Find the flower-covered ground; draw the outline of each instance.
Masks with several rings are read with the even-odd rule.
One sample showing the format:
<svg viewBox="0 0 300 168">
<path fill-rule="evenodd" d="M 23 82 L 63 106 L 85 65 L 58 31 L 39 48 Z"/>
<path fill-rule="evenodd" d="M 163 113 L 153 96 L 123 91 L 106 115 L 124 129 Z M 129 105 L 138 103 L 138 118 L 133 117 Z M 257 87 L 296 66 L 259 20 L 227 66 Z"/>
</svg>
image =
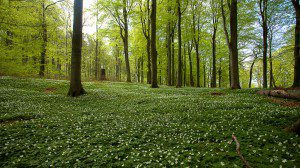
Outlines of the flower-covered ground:
<svg viewBox="0 0 300 168">
<path fill-rule="evenodd" d="M 32 79 L 24 79 L 8 77 L 0 77 L 0 167 L 25 167 L 30 166 L 53 167 L 122 167 L 242 167 L 243 165 L 236 153 L 234 142 L 230 144 L 232 133 L 236 135 L 241 144 L 242 153 L 252 167 L 300 167 L 300 137 L 295 134 L 283 132 L 283 128 L 296 121 L 300 114 L 300 107 L 284 107 L 271 101 L 265 97 L 254 94 L 256 90 L 247 89 L 234 91 L 227 89 L 181 88 L 182 89 L 164 86 L 158 89 L 151 89 L 148 85 L 104 82 L 92 82 L 84 83 L 84 87 L 89 94 L 78 98 L 67 97 L 68 81 Z M 210 94 L 213 92 L 220 92 L 224 94 Z"/>
</svg>

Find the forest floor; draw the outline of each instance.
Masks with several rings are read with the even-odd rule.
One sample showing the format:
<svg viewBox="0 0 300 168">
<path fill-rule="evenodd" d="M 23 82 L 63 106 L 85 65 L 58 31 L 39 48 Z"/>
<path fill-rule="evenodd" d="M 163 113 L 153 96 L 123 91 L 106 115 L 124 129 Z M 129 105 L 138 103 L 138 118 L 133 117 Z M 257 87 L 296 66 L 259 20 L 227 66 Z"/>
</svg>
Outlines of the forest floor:
<svg viewBox="0 0 300 168">
<path fill-rule="evenodd" d="M 175 167 L 242 167 L 242 163 L 235 151 L 236 143 L 230 143 L 233 132 L 240 142 L 242 154 L 252 167 L 300 167 L 300 137 L 295 134 L 282 131 L 285 127 L 293 123 L 300 115 L 300 107 L 284 106 L 256 93 L 258 89 L 246 89 L 240 90 L 197 88 L 177 88 L 162 86 L 158 89 L 151 89 L 148 85 L 138 84 L 103 82 L 85 82 L 84 87 L 88 94 L 78 98 L 67 97 L 68 81 L 0 77 L 0 167 L 16 167 L 37 166 L 48 167 L 52 165 L 56 167 L 76 166 L 81 167 Z"/>
</svg>

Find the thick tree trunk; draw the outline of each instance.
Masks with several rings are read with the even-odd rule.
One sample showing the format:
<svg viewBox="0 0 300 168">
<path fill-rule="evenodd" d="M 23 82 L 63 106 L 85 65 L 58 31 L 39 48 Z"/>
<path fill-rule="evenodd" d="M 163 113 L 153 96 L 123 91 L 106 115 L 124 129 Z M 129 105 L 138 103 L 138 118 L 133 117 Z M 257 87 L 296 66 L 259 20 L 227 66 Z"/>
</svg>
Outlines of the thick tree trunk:
<svg viewBox="0 0 300 168">
<path fill-rule="evenodd" d="M 129 46 L 128 39 L 129 38 L 128 35 L 129 35 L 128 32 L 128 19 L 127 4 L 127 0 L 123 0 L 123 11 L 124 25 L 125 29 L 124 27 L 124 36 L 123 40 L 124 44 L 125 63 L 126 67 L 127 80 L 125 81 L 130 82 L 131 82 L 130 63 L 129 62 L 129 53 L 128 48 L 129 48 L 128 44 Z"/>
<path fill-rule="evenodd" d="M 45 75 L 45 71 L 46 55 L 46 49 L 48 40 L 47 33 L 46 17 L 45 12 L 46 8 L 45 10 L 45 5 L 46 4 L 42 3 L 42 41 L 43 39 L 42 44 L 42 48 L 40 62 L 40 66 L 39 75 L 42 79 Z"/>
<path fill-rule="evenodd" d="M 204 62 L 203 67 L 203 86 L 206 87 L 206 66 Z"/>
<path fill-rule="evenodd" d="M 259 3 L 261 19 L 262 19 L 263 37 L 263 88 L 267 88 L 268 87 L 267 76 L 267 59 L 268 41 L 268 33 L 267 16 L 267 12 L 268 0 L 260 0 Z"/>
<path fill-rule="evenodd" d="M 177 0 L 178 12 L 178 73 L 177 86 L 175 87 L 181 87 L 182 85 L 182 57 L 181 53 L 182 49 L 181 47 L 182 45 L 181 28 L 181 13 L 182 15 L 181 10 L 180 2 L 181 1 Z"/>
<path fill-rule="evenodd" d="M 81 95 L 85 93 L 85 91 L 82 86 L 81 81 L 81 61 L 82 41 L 82 20 L 83 4 L 83 0 L 74 0 L 74 15 L 73 30 L 72 47 L 71 68 L 71 75 L 70 88 L 68 94 L 69 96 L 76 97 Z"/>
<path fill-rule="evenodd" d="M 233 89 L 240 89 L 239 76 L 238 57 L 238 44 L 237 40 L 238 40 L 237 21 L 237 0 L 232 0 L 231 3 L 230 22 L 230 29 L 231 39 L 230 43 L 231 49 L 231 87 Z"/>
<path fill-rule="evenodd" d="M 295 60 L 294 69 L 294 79 L 292 88 L 293 87 L 300 87 L 300 7 L 299 0 L 292 0 L 295 10 L 296 16 L 296 20 L 295 35 L 295 39 L 294 56 L 294 62 Z"/>
<path fill-rule="evenodd" d="M 156 0 L 152 0 L 151 20 L 151 62 L 152 60 L 151 65 L 152 65 L 151 86 L 153 88 L 158 88 L 157 79 L 157 58 L 156 41 L 156 6 Z"/>
</svg>

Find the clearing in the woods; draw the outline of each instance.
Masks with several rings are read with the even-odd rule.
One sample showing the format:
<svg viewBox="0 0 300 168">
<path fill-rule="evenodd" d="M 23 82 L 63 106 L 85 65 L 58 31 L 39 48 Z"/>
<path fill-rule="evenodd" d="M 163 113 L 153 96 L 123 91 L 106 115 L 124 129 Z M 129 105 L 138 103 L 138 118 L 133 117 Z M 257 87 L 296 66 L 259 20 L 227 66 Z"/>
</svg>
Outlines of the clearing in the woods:
<svg viewBox="0 0 300 168">
<path fill-rule="evenodd" d="M 162 86 L 158 89 L 150 89 L 148 85 L 138 84 L 103 82 L 86 82 L 84 86 L 88 94 L 75 99 L 66 96 L 70 84 L 66 81 L 16 78 L 8 77 L 0 77 L 0 167 L 50 166 L 63 167 L 70 165 L 104 167 L 213 167 L 242 167 L 243 164 L 236 152 L 236 146 L 234 142 L 230 143 L 233 132 L 240 142 L 242 154 L 252 167 L 300 167 L 300 139 L 297 134 L 285 132 L 284 128 L 296 121 L 300 114 L 300 108 L 296 106 L 284 106 L 263 96 L 256 94 L 257 90 L 251 89 L 238 90 L 194 88 L 177 88 Z"/>
</svg>

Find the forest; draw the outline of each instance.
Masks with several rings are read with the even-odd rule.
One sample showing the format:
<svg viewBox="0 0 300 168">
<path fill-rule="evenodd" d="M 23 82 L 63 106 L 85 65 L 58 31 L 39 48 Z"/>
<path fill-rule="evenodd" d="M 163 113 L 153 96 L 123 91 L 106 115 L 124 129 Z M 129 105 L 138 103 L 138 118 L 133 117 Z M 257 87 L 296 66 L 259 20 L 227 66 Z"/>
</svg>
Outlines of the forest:
<svg viewBox="0 0 300 168">
<path fill-rule="evenodd" d="M 0 167 L 7 167 L 248 167 L 300 167 L 300 162 L 300 5 L 299 0 L 105 0 L 0 0 Z"/>
</svg>

